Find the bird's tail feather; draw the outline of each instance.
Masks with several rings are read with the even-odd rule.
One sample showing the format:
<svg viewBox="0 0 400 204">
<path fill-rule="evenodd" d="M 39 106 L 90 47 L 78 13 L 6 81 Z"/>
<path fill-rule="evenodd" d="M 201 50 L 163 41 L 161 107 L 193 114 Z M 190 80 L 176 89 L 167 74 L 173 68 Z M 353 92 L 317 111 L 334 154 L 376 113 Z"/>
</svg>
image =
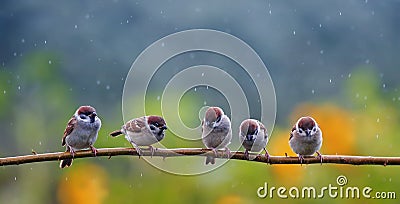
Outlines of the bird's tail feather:
<svg viewBox="0 0 400 204">
<path fill-rule="evenodd" d="M 60 164 L 60 168 L 63 168 L 68 167 L 72 165 L 73 159 L 71 158 L 72 159 L 67 159 L 61 160 Z"/>
<path fill-rule="evenodd" d="M 111 136 L 115 137 L 124 133 L 121 132 L 121 130 L 116 130 L 112 132 L 111 131 L 110 136 Z"/>
<path fill-rule="evenodd" d="M 206 165 L 210 163 L 213 164 L 215 164 L 215 157 L 209 156 L 207 156 L 206 159 Z"/>
</svg>

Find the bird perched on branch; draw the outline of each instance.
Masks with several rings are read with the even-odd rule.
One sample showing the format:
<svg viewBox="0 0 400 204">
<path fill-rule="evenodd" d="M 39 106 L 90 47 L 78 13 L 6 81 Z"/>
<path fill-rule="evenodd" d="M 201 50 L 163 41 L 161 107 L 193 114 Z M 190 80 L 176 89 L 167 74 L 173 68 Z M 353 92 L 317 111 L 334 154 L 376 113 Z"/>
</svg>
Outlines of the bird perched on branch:
<svg viewBox="0 0 400 204">
<path fill-rule="evenodd" d="M 268 161 L 269 160 L 269 156 L 268 152 L 265 148 L 268 142 L 268 135 L 267 130 L 263 124 L 259 121 L 254 119 L 245 119 L 241 124 L 239 130 L 239 138 L 240 142 L 245 149 L 245 156 L 248 160 L 249 158 L 249 153 L 250 151 L 255 152 L 259 152 L 263 150 L 265 151 L 265 158 L 266 156 Z"/>
<path fill-rule="evenodd" d="M 301 117 L 296 123 L 292 129 L 289 140 L 289 144 L 292 150 L 298 155 L 301 162 L 304 160 L 304 156 L 309 156 L 317 153 L 322 165 L 322 156 L 319 151 L 322 145 L 322 132 L 317 123 L 312 117 L 306 117 Z"/>
<path fill-rule="evenodd" d="M 218 107 L 209 107 L 206 112 L 204 119 L 202 122 L 202 140 L 205 146 L 210 149 L 214 152 L 215 156 L 217 156 L 217 150 L 224 148 L 229 159 L 230 156 L 230 151 L 228 147 L 227 147 L 230 143 L 232 138 L 231 123 L 229 117 L 225 115 L 222 109 Z M 206 164 L 215 164 L 215 157 L 207 156 L 206 159 Z"/>
<path fill-rule="evenodd" d="M 64 135 L 62 139 L 62 146 L 66 146 L 66 152 L 70 152 L 74 157 L 75 151 L 90 148 L 96 157 L 97 150 L 93 145 L 97 139 L 98 135 L 98 132 L 101 127 L 101 120 L 97 115 L 96 111 L 93 107 L 89 106 L 80 106 L 72 117 L 69 121 L 64 132 Z M 68 167 L 72 165 L 73 158 L 61 160 L 60 164 L 60 168 Z"/>
<path fill-rule="evenodd" d="M 156 149 L 151 145 L 162 140 L 165 136 L 165 132 L 164 132 L 167 128 L 165 120 L 159 116 L 152 115 L 150 116 L 145 116 L 133 119 L 129 121 L 118 130 L 111 132 L 109 135 L 115 137 L 119 135 L 124 134 L 126 139 L 131 143 L 136 150 L 139 156 L 142 156 L 142 151 L 139 146 L 149 146 L 152 156 Z"/>
</svg>

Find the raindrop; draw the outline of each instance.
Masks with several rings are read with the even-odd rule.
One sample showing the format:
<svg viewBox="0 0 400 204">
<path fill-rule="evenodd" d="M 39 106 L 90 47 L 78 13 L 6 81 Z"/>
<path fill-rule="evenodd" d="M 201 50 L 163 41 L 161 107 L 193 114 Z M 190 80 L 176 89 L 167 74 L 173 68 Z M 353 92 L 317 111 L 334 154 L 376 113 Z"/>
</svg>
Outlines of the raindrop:
<svg viewBox="0 0 400 204">
<path fill-rule="evenodd" d="M 339 14 L 341 17 L 342 14 L 339 10 Z"/>
<path fill-rule="evenodd" d="M 208 84 L 206 87 L 207 91 L 209 88 Z M 400 96 L 399 99 L 400 101 Z"/>
<path fill-rule="evenodd" d="M 42 143 L 43 142 L 39 141 L 39 145 L 42 145 Z"/>
<path fill-rule="evenodd" d="M 21 90 L 21 86 L 18 86 L 18 90 Z"/>
<path fill-rule="evenodd" d="M 5 91 L 4 89 L 3 94 L 6 94 L 6 90 Z"/>
<path fill-rule="evenodd" d="M 373 11 L 371 11 L 371 15 L 375 15 L 375 12 Z"/>
<path fill-rule="evenodd" d="M 376 122 L 379 123 L 380 122 L 380 118 L 377 118 Z"/>
<path fill-rule="evenodd" d="M 386 88 L 386 84 L 381 85 L 384 87 L 382 88 Z"/>
<path fill-rule="evenodd" d="M 49 59 L 48 64 L 52 64 L 52 61 L 50 60 Z"/>
<path fill-rule="evenodd" d="M 17 177 L 14 177 L 15 182 L 17 179 Z"/>
<path fill-rule="evenodd" d="M 364 100 L 367 100 L 369 98 L 366 96 L 364 96 Z"/>
<path fill-rule="evenodd" d="M 376 139 L 379 139 L 379 134 L 376 134 Z"/>
<path fill-rule="evenodd" d="M 17 55 L 16 51 L 15 53 L 14 51 L 13 56 L 16 57 Z"/>
<path fill-rule="evenodd" d="M 106 87 L 106 90 L 110 90 L 110 86 L 108 84 Z"/>
<path fill-rule="evenodd" d="M 47 40 L 44 40 L 44 44 L 47 44 Z"/>
<path fill-rule="evenodd" d="M 356 93 L 356 96 L 354 97 L 359 98 L 359 93 Z"/>
<path fill-rule="evenodd" d="M 129 20 L 126 20 L 127 25 L 129 22 Z"/>
<path fill-rule="evenodd" d="M 272 10 L 269 10 L 269 14 L 272 15 Z"/>
<path fill-rule="evenodd" d="M 201 75 L 203 78 L 204 74 L 204 73 L 202 73 Z"/>
<path fill-rule="evenodd" d="M 293 34 L 294 35 L 296 35 L 296 31 L 294 29 Z"/>
<path fill-rule="evenodd" d="M 85 16 L 86 19 L 89 19 L 90 17 L 89 13 L 88 15 L 87 13 Z"/>
<path fill-rule="evenodd" d="M 78 27 L 78 25 L 74 25 L 74 28 L 77 29 Z"/>
<path fill-rule="evenodd" d="M 368 3 L 368 0 L 365 0 L 365 3 Z"/>
<path fill-rule="evenodd" d="M 96 83 L 98 85 L 100 85 L 101 81 L 100 83 L 100 80 L 97 80 Z"/>
<path fill-rule="evenodd" d="M 21 40 L 21 43 L 25 43 L 25 39 L 23 37 Z"/>
<path fill-rule="evenodd" d="M 164 41 L 163 43 L 162 41 L 161 46 L 164 47 L 165 45 Z"/>
<path fill-rule="evenodd" d="M 392 182 L 392 178 L 389 178 L 389 182 Z"/>
<path fill-rule="evenodd" d="M 197 88 L 194 88 L 195 93 L 197 90 Z"/>
<path fill-rule="evenodd" d="M 324 50 L 320 50 L 320 54 L 323 54 L 324 52 Z"/>
<path fill-rule="evenodd" d="M 366 64 L 369 64 L 370 62 L 369 58 L 368 60 L 367 58 L 365 61 Z"/>
<path fill-rule="evenodd" d="M 141 173 L 140 176 L 143 177 L 143 173 Z"/>
<path fill-rule="evenodd" d="M 160 96 L 157 96 L 157 100 L 159 101 L 160 100 Z"/>
<path fill-rule="evenodd" d="M 322 28 L 322 24 L 319 24 L 319 27 Z"/>
<path fill-rule="evenodd" d="M 315 90 L 313 88 L 311 92 L 312 92 L 313 95 L 315 92 Z"/>
<path fill-rule="evenodd" d="M 207 105 L 207 102 L 205 101 L 204 100 L 203 105 Z"/>
<path fill-rule="evenodd" d="M 329 83 L 332 83 L 332 79 L 329 79 Z"/>
<path fill-rule="evenodd" d="M 351 78 L 351 73 L 349 73 L 348 76 L 348 78 Z"/>
</svg>

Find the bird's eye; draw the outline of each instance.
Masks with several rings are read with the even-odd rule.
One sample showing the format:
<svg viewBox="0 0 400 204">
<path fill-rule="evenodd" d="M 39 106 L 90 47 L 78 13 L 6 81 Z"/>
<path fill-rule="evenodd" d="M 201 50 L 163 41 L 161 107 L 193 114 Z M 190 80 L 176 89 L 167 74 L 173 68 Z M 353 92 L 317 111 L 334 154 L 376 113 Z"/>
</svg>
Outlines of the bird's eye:
<svg viewBox="0 0 400 204">
<path fill-rule="evenodd" d="M 150 128 L 151 130 L 155 130 L 155 126 L 151 125 L 150 124 Z"/>
<path fill-rule="evenodd" d="M 217 123 L 220 122 L 221 118 L 221 116 L 217 117 L 216 123 L 217 121 Z"/>
<path fill-rule="evenodd" d="M 155 122 L 154 125 L 158 127 L 159 125 L 159 123 Z"/>
<path fill-rule="evenodd" d="M 313 129 L 314 133 L 316 131 L 316 127 L 314 127 Z"/>
<path fill-rule="evenodd" d="M 300 129 L 299 128 L 299 133 L 303 133 L 304 132 Z"/>
</svg>

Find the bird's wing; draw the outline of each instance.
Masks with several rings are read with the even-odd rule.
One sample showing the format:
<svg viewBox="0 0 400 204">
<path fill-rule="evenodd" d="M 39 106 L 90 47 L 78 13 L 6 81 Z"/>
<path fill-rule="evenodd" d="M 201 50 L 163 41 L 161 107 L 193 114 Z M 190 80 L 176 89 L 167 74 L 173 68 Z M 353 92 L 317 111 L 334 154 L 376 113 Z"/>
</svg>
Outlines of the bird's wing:
<svg viewBox="0 0 400 204">
<path fill-rule="evenodd" d="M 70 120 L 68 122 L 66 127 L 64 131 L 64 134 L 62 140 L 62 146 L 65 146 L 66 142 L 65 140 L 67 136 L 71 134 L 71 133 L 74 129 L 74 128 L 77 123 L 77 121 L 75 117 L 73 115 Z"/>
</svg>

